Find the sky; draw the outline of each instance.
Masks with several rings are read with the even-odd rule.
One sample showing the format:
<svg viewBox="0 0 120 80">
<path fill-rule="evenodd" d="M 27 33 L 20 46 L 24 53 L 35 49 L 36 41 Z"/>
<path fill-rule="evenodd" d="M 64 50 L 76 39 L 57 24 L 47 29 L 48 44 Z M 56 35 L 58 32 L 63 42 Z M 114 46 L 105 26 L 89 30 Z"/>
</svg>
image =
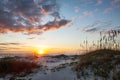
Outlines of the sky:
<svg viewBox="0 0 120 80">
<path fill-rule="evenodd" d="M 90 42 L 95 41 L 99 39 L 99 32 L 103 31 L 104 32 L 111 30 L 120 30 L 120 0 L 4 0 L 0 1 L 0 53 L 31 53 L 37 50 L 42 50 L 46 51 L 47 54 L 60 53 L 77 53 L 79 50 L 84 51 L 84 49 L 80 49 L 80 44 L 84 42 L 83 41 L 87 39 Z"/>
</svg>

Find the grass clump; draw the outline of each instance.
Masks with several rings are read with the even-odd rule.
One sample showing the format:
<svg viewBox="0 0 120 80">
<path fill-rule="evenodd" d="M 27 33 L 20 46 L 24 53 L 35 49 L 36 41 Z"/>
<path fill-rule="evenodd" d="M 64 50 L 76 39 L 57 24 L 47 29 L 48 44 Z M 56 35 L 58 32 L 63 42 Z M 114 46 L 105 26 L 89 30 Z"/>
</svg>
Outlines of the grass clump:
<svg viewBox="0 0 120 80">
<path fill-rule="evenodd" d="M 23 60 L 18 60 L 14 58 L 8 57 L 4 58 L 1 58 L 0 61 L 0 75 L 3 76 L 7 75 L 8 74 L 27 74 L 31 72 L 32 72 L 32 70 L 39 67 L 37 63 L 33 62 L 31 62 Z"/>
<path fill-rule="evenodd" d="M 98 78 L 98 76 L 103 78 L 104 79 L 108 79 L 112 78 L 114 80 L 119 80 L 120 76 L 120 75 L 113 75 L 115 74 L 119 74 L 120 72 L 120 51 L 111 50 L 107 49 L 101 49 L 103 50 L 98 50 L 90 52 L 89 53 L 84 55 L 80 57 L 80 61 L 78 65 L 77 65 L 75 69 L 76 69 L 78 78 L 83 77 L 87 77 L 91 75 L 94 77 Z"/>
</svg>

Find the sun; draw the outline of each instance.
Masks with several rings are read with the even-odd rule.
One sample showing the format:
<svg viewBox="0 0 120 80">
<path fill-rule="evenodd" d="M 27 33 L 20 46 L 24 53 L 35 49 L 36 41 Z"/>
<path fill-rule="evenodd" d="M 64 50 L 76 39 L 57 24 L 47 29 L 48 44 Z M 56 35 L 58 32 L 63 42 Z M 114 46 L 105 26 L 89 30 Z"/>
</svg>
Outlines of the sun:
<svg viewBox="0 0 120 80">
<path fill-rule="evenodd" d="M 40 50 L 39 49 L 38 54 L 42 54 L 40 55 L 44 54 L 44 50 Z"/>
<path fill-rule="evenodd" d="M 46 54 L 46 49 L 36 49 L 34 52 L 34 56 L 38 57 L 42 57 L 46 55 L 47 53 Z"/>
</svg>

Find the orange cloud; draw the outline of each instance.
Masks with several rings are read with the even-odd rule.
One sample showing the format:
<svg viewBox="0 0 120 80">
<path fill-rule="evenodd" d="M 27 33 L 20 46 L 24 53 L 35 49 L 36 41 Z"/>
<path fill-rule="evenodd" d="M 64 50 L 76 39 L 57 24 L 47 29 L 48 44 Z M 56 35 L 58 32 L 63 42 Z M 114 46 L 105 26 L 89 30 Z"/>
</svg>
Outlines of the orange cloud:
<svg viewBox="0 0 120 80">
<path fill-rule="evenodd" d="M 3 2 L 0 2 L 0 9 L 1 7 L 0 14 L 0 33 L 5 33 L 10 32 L 10 31 L 15 33 L 20 32 L 22 32 L 26 34 L 40 34 L 44 32 L 45 31 L 57 29 L 59 29 L 59 28 L 64 26 L 68 24 L 70 21 L 66 19 L 62 19 L 59 12 L 59 7 L 57 3 L 56 4 L 56 0 L 50 1 L 52 0 L 44 0 L 40 1 L 32 0 L 18 0 L 20 1 L 12 0 L 7 0 Z M 50 21 L 46 21 L 45 20 L 46 19 L 42 19 L 47 15 L 50 19 L 52 16 L 53 20 L 54 21 L 48 22 Z M 45 21 L 46 23 L 47 24 L 43 24 L 41 23 Z"/>
</svg>

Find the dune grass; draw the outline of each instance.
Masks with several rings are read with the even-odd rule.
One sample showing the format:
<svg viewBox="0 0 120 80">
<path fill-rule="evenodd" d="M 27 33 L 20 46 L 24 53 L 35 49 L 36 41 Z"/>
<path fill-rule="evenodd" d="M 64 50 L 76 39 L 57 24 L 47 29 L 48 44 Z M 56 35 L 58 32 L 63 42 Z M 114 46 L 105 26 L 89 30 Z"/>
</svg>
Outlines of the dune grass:
<svg viewBox="0 0 120 80">
<path fill-rule="evenodd" d="M 39 67 L 37 63 L 33 62 L 31 62 L 23 60 L 18 60 L 14 58 L 8 57 L 4 58 L 1 58 L 0 61 L 0 75 L 3 76 L 9 74 L 27 74 L 31 72 L 32 72 L 32 70 Z"/>
<path fill-rule="evenodd" d="M 97 50 L 90 52 L 89 52 L 82 56 L 80 60 L 82 64 L 83 63 L 86 62 L 84 63 L 89 62 L 90 62 L 98 60 L 107 59 L 114 59 L 115 58 L 116 60 L 115 56 L 119 56 L 120 58 L 120 51 L 113 50 L 107 49 L 99 49 L 101 50 Z"/>
<path fill-rule="evenodd" d="M 77 74 L 78 78 L 83 77 L 85 78 L 89 76 L 93 73 L 94 76 L 92 77 L 101 77 L 106 80 L 107 79 L 111 77 L 112 79 L 113 80 L 119 80 L 120 78 L 120 51 L 113 50 L 107 49 L 101 49 L 103 50 L 98 50 L 90 52 L 80 57 L 80 61 L 78 65 L 76 67 Z"/>
</svg>

